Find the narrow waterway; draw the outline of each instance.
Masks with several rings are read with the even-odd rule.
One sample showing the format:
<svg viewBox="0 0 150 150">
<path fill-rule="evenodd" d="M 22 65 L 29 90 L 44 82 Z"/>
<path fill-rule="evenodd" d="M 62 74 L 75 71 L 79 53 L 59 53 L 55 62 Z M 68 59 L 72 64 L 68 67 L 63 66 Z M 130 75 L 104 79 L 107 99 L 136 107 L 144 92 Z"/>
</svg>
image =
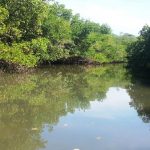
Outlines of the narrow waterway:
<svg viewBox="0 0 150 150">
<path fill-rule="evenodd" d="M 150 150 L 150 86 L 139 80 L 133 79 L 132 77 L 122 65 L 110 65 L 103 67 L 94 67 L 72 66 L 58 66 L 38 69 L 34 73 L 16 74 L 0 73 L 0 150 L 75 150 L 101 150 Z"/>
</svg>

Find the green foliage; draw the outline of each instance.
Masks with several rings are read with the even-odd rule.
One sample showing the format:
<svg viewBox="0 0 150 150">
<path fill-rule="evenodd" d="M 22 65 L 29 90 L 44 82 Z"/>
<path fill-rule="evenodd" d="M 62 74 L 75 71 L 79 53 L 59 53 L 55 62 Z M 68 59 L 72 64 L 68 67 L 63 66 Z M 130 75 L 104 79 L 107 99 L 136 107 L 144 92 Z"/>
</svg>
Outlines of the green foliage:
<svg viewBox="0 0 150 150">
<path fill-rule="evenodd" d="M 0 4 L 8 11 L 9 15 L 5 23 L 9 30 L 13 30 L 13 28 L 18 29 L 16 30 L 20 31 L 22 41 L 23 40 L 29 40 L 33 38 L 35 38 L 42 34 L 41 27 L 43 20 L 46 16 L 47 12 L 47 7 L 46 3 L 41 0 L 23 0 L 25 1 L 19 0 L 14 0 L 10 1 L 6 0 L 3 0 Z M 16 39 L 9 39 L 9 37 L 8 35 L 7 42 L 12 42 Z M 8 32 L 9 35 L 12 32 Z"/>
<path fill-rule="evenodd" d="M 7 24 L 7 22 L 9 19 L 9 12 L 6 8 L 2 7 L 0 7 L 0 40 L 4 42 L 5 43 L 9 44 L 13 43 L 11 42 L 20 38 L 20 30 L 16 28 L 13 24 Z"/>
<path fill-rule="evenodd" d="M 57 3 L 56 1 L 55 3 L 52 4 L 54 5 L 49 5 L 49 13 L 61 18 L 63 18 L 65 20 L 70 21 L 73 15 L 72 14 L 72 10 L 71 9 L 67 9 L 66 10 L 65 5 Z"/>
<path fill-rule="evenodd" d="M 6 61 L 10 63 L 21 65 L 29 67 L 33 67 L 37 65 L 36 64 L 38 60 L 38 58 L 31 52 L 27 54 L 23 51 L 26 49 L 28 49 L 28 45 L 26 44 L 22 44 L 22 43 L 18 45 L 19 44 L 13 44 L 11 47 L 7 45 L 5 45 L 1 43 L 0 44 L 0 60 L 2 60 Z"/>
<path fill-rule="evenodd" d="M 85 55 L 91 59 L 95 59 L 94 60 L 102 63 L 107 62 L 111 62 L 124 61 L 126 56 L 126 53 L 122 45 L 118 43 L 117 44 L 117 39 L 113 36 L 109 34 L 104 34 L 90 33 L 86 41 L 87 42 L 89 46 L 85 54 Z"/>
<path fill-rule="evenodd" d="M 4 22 L 8 16 L 8 11 L 4 8 L 0 6 L 0 36 L 3 35 L 4 31 L 5 33 L 6 27 Z"/>
<path fill-rule="evenodd" d="M 65 9 L 63 5 L 58 5 L 58 3 L 54 3 L 53 5 L 49 5 L 48 10 L 48 14 L 46 18 L 44 20 L 43 25 L 42 23 L 43 36 L 47 38 L 53 43 L 55 44 L 67 42 L 65 41 L 70 40 L 71 36 L 71 31 L 69 19 L 71 16 L 71 12 L 69 13 L 69 9 L 68 11 L 69 15 L 68 13 L 67 15 L 67 9 Z"/>
<path fill-rule="evenodd" d="M 122 43 L 122 45 L 127 46 L 136 41 L 137 39 L 134 35 L 126 33 L 124 34 L 120 34 L 122 35 L 118 36 L 118 41 Z"/>
<path fill-rule="evenodd" d="M 129 66 L 131 66 L 131 68 L 136 69 L 146 69 L 146 70 L 150 68 L 150 27 L 146 25 L 146 27 L 145 25 L 141 31 L 140 30 L 140 35 L 137 40 L 128 47 L 128 54 Z"/>
<path fill-rule="evenodd" d="M 48 39 L 44 38 L 40 38 L 36 39 L 33 39 L 31 42 L 30 46 L 30 50 L 34 52 L 32 53 L 37 57 L 39 58 L 39 63 L 41 63 L 45 61 L 48 61 L 49 59 L 48 47 L 50 43 Z"/>
<path fill-rule="evenodd" d="M 86 40 L 88 36 L 91 32 L 100 33 L 101 33 L 101 26 L 99 24 L 92 22 L 88 20 L 86 20 L 80 19 L 79 15 L 74 15 L 76 16 L 73 16 L 71 23 L 72 36 L 72 40 L 73 40 L 75 45 L 82 55 L 83 54 L 85 50 L 86 50 L 88 45 L 87 46 Z"/>
<path fill-rule="evenodd" d="M 78 14 L 74 15 L 72 14 L 72 10 L 64 8 L 65 6 L 54 1 L 49 2 L 45 0 L 10 0 L 12 1 L 4 0 L 0 0 L 0 31 L 1 53 L 0 60 L 3 60 L 7 62 L 18 63 L 19 65 L 23 65 L 27 67 L 33 67 L 45 63 L 50 63 L 56 61 L 60 59 L 65 59 L 69 57 L 79 56 L 80 57 L 89 58 L 93 61 L 97 61 L 102 63 L 105 62 L 123 61 L 126 55 L 125 50 L 127 43 L 122 37 L 122 41 L 118 45 L 116 36 L 111 33 L 111 29 L 108 25 L 104 24 L 101 25 L 88 20 L 81 19 Z"/>
<path fill-rule="evenodd" d="M 100 28 L 101 33 L 104 34 L 111 34 L 111 32 L 112 32 L 110 27 L 106 24 L 102 24 Z"/>
<path fill-rule="evenodd" d="M 35 39 L 31 41 L 29 49 L 30 49 L 37 58 L 39 58 L 39 62 L 37 63 L 52 62 L 62 58 L 67 58 L 69 56 L 69 52 L 68 50 L 63 48 L 63 47 L 60 46 L 62 45 L 55 45 L 50 42 L 49 39 L 43 38 L 37 38 L 39 39 Z"/>
</svg>

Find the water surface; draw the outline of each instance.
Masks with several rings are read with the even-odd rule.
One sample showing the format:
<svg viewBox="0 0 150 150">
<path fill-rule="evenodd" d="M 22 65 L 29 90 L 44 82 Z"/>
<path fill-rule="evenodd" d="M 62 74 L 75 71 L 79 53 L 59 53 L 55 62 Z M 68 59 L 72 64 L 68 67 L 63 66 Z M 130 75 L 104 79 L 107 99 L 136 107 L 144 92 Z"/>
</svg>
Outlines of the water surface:
<svg viewBox="0 0 150 150">
<path fill-rule="evenodd" d="M 132 77 L 122 65 L 108 66 L 103 67 L 92 67 L 70 66 L 59 66 L 47 68 L 42 68 L 33 73 L 27 74 L 10 74 L 4 73 L 0 74 L 0 150 L 72 150 L 76 149 L 85 150 L 150 150 L 150 86 L 138 80 L 133 81 Z"/>
</svg>

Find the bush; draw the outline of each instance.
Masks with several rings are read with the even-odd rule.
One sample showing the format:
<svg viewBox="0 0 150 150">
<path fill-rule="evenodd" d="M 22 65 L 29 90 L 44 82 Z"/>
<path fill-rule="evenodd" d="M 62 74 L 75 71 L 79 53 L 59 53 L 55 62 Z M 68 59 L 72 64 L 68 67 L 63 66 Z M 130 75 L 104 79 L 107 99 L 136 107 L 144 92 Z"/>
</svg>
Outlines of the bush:
<svg viewBox="0 0 150 150">
<path fill-rule="evenodd" d="M 0 43 L 0 60 L 6 60 L 4 61 L 9 62 L 13 64 L 18 64 L 22 65 L 26 67 L 35 67 L 38 61 L 38 57 L 35 56 L 32 52 L 28 53 L 29 54 L 24 53 L 24 44 L 15 44 L 12 46 L 11 47 L 7 45 Z"/>
</svg>

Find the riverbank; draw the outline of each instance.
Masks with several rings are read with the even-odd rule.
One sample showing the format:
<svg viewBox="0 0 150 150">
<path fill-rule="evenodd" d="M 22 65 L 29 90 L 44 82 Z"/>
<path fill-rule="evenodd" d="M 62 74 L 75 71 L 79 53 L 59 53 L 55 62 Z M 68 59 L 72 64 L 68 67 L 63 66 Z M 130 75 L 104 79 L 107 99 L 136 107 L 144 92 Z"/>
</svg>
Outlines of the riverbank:
<svg viewBox="0 0 150 150">
<path fill-rule="evenodd" d="M 4 72 L 15 73 L 30 72 L 34 70 L 34 68 L 29 68 L 25 66 L 17 64 L 17 63 L 8 62 L 1 60 L 0 61 L 0 72 Z"/>
<path fill-rule="evenodd" d="M 76 65 L 93 66 L 97 66 L 109 64 L 115 64 L 126 63 L 122 61 L 105 62 L 102 63 L 97 61 L 94 61 L 90 59 L 78 56 L 74 57 L 70 57 L 66 59 L 60 59 L 56 61 L 52 62 L 45 62 L 34 67 L 27 67 L 16 63 L 8 62 L 1 60 L 0 61 L 0 68 L 1 72 L 18 73 L 27 72 L 31 72 L 37 68 L 39 68 L 43 66 L 60 65 Z"/>
</svg>

